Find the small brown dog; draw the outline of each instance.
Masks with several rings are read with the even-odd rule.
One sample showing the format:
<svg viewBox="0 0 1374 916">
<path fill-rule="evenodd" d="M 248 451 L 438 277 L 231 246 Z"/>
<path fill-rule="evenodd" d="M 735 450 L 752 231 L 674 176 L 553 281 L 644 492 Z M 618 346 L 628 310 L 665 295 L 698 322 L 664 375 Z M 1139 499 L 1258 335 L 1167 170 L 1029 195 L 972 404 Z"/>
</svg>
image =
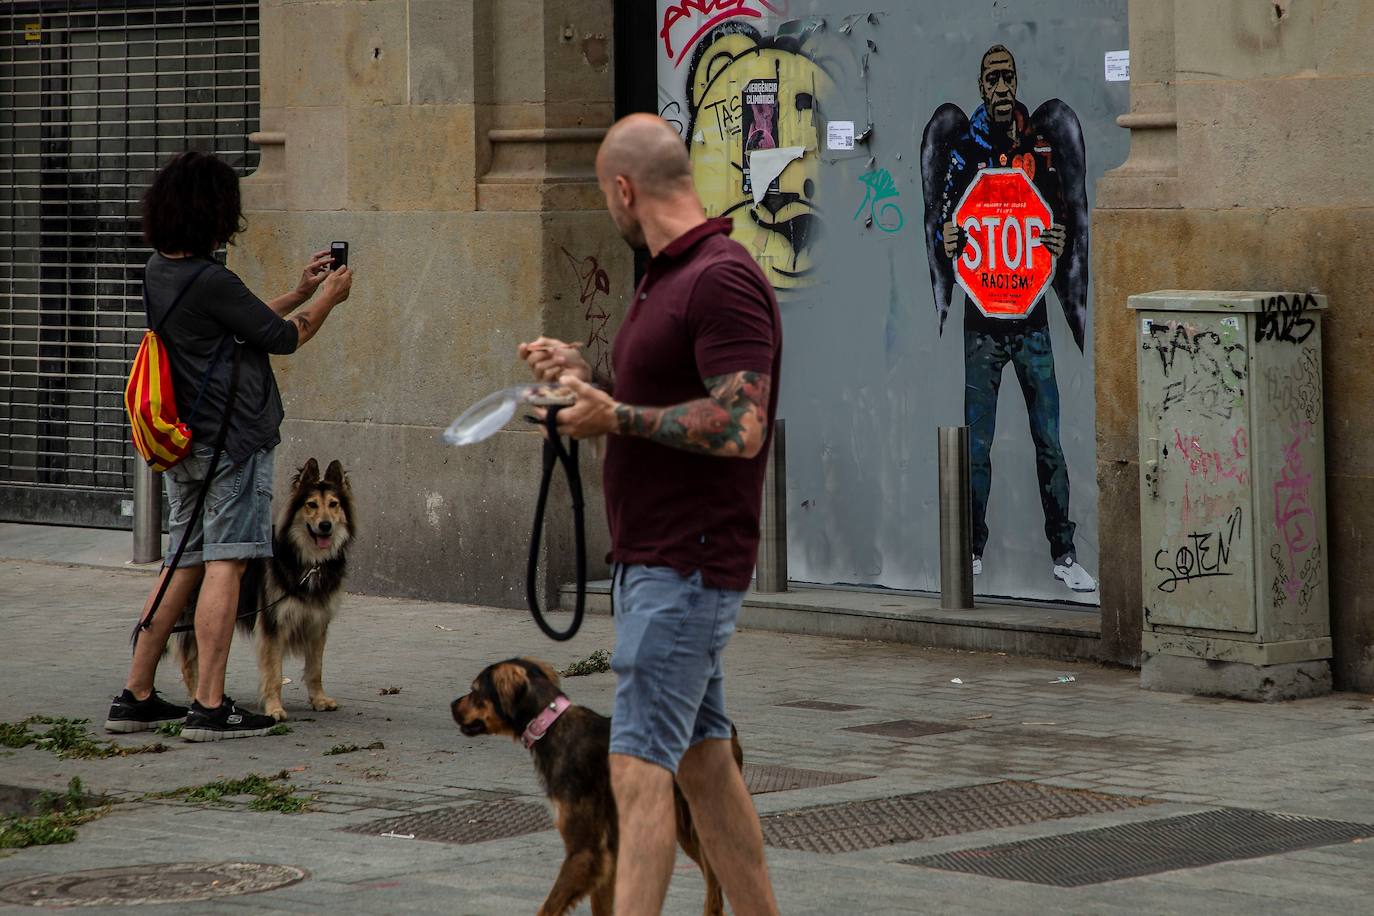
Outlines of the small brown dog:
<svg viewBox="0 0 1374 916">
<path fill-rule="evenodd" d="M 529 748 L 545 792 L 555 808 L 557 825 L 567 854 L 552 889 L 537 916 L 562 916 L 589 894 L 593 916 L 613 916 L 618 830 L 617 810 L 611 786 L 609 766 L 610 719 L 587 708 L 570 704 L 560 687 L 558 676 L 546 662 L 526 658 L 514 658 L 486 667 L 472 684 L 470 692 L 451 703 L 451 714 L 465 735 L 507 735 Z M 723 891 L 702 851 L 685 797 L 674 783 L 678 841 L 685 852 L 699 865 L 706 883 L 705 916 L 724 916 Z M 731 734 L 735 761 L 742 769 L 742 752 L 736 735 Z"/>
</svg>

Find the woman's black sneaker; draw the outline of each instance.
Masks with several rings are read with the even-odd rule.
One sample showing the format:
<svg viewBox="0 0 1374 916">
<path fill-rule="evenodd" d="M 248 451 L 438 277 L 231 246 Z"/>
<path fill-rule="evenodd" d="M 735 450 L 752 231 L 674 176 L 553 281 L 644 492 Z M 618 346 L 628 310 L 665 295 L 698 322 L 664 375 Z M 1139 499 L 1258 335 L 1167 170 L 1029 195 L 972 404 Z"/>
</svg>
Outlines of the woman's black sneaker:
<svg viewBox="0 0 1374 916">
<path fill-rule="evenodd" d="M 126 688 L 112 703 L 104 727 L 107 732 L 118 733 L 130 733 L 152 729 L 162 724 L 182 721 L 188 714 L 187 707 L 167 702 L 154 689 L 146 699 L 140 701 Z"/>
<path fill-rule="evenodd" d="M 239 709 L 231 698 L 225 695 L 219 708 L 207 709 L 197 702 L 193 701 L 181 734 L 182 739 L 194 742 L 215 741 L 236 738 L 264 736 L 278 723 L 271 717 Z"/>
</svg>

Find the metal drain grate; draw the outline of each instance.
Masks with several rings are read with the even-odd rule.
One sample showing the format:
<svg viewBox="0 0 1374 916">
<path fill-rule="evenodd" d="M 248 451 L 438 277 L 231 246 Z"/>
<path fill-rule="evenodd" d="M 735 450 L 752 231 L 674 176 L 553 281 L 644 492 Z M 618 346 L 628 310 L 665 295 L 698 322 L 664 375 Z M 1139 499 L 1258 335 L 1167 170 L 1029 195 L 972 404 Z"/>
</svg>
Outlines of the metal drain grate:
<svg viewBox="0 0 1374 916">
<path fill-rule="evenodd" d="M 291 866 L 255 863 L 227 862 L 153 864 L 82 871 L 59 875 L 39 875 L 0 885 L 0 903 L 45 907 L 132 906 L 183 903 L 262 892 L 296 884 L 309 876 L 305 870 Z"/>
<path fill-rule="evenodd" d="M 905 864 L 1051 886 L 1074 887 L 1283 853 L 1374 836 L 1374 825 L 1340 822 L 1241 809 L 1223 809 L 1169 818 L 1141 822 L 907 860 Z"/>
<path fill-rule="evenodd" d="M 964 726 L 935 722 L 929 722 L 914 720 L 896 720 L 866 725 L 849 727 L 842 730 L 896 738 L 916 738 L 965 730 Z"/>
<path fill-rule="evenodd" d="M 800 701 L 776 704 L 781 707 L 834 712 L 844 712 L 860 710 L 867 708 L 862 706 L 815 700 L 802 700 Z"/>
<path fill-rule="evenodd" d="M 539 804 L 506 800 L 500 800 L 435 810 L 416 814 L 385 818 L 343 828 L 347 832 L 376 835 L 385 834 L 413 835 L 414 839 L 463 844 L 469 844 L 508 838 L 552 829 L 554 825 L 546 807 Z"/>
<path fill-rule="evenodd" d="M 1057 788 L 1034 783 L 1009 781 L 802 809 L 761 818 L 765 840 L 769 846 L 828 854 L 847 852 L 986 829 L 995 829 L 1054 819 L 1126 809 L 1154 803 L 1147 799 Z"/>
<path fill-rule="evenodd" d="M 868 776 L 802 769 L 782 766 L 745 764 L 743 774 L 745 783 L 752 795 L 765 794 L 774 792 L 813 788 L 872 778 Z"/>
</svg>

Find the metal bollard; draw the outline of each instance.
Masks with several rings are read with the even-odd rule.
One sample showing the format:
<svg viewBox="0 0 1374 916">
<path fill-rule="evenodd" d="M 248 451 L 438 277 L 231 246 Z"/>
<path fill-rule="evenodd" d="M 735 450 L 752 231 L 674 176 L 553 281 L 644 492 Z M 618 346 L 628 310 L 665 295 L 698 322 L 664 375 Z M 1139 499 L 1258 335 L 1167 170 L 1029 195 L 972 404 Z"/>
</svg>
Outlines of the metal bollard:
<svg viewBox="0 0 1374 916">
<path fill-rule="evenodd" d="M 785 423 L 783 419 L 775 419 L 765 478 L 761 519 L 756 588 L 758 592 L 786 592 L 788 584 L 787 543 Z"/>
<path fill-rule="evenodd" d="M 161 486 L 160 475 L 140 459 L 136 458 L 136 470 L 134 475 L 133 544 L 132 562 L 138 564 L 151 563 L 160 559 L 163 552 L 161 534 Z"/>
<path fill-rule="evenodd" d="M 971 509 L 969 427 L 940 427 L 938 431 L 941 607 L 945 609 L 970 609 L 974 608 L 971 539 Z"/>
</svg>

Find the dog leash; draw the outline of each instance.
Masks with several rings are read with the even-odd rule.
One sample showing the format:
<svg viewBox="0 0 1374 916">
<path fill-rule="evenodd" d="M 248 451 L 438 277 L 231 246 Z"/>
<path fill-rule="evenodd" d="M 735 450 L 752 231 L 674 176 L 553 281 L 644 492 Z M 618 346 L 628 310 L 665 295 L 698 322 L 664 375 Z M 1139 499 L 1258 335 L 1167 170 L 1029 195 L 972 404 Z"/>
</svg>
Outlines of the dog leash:
<svg viewBox="0 0 1374 916">
<path fill-rule="evenodd" d="M 292 593 L 286 593 L 274 601 L 262 607 L 242 612 L 236 615 L 235 621 L 252 618 L 273 608 L 288 598 L 292 597 Z M 319 574 L 322 564 L 316 564 L 309 569 L 296 585 L 298 589 L 313 577 Z M 175 625 L 169 633 L 174 634 L 194 630 L 194 619 L 190 623 Z"/>
<path fill-rule="evenodd" d="M 131 650 L 136 648 L 139 637 L 142 632 L 149 629 L 193 534 L 195 521 L 203 516 L 207 497 L 225 446 L 238 387 L 242 347 L 231 340 L 230 344 L 233 348 L 232 366 L 226 401 L 225 414 L 217 434 L 213 455 L 191 516 L 188 520 L 184 535 L 169 565 L 146 616 L 137 623 L 131 635 Z M 208 371 L 206 386 L 208 388 Z"/>
<path fill-rule="evenodd" d="M 536 625 L 547 636 L 556 641 L 570 640 L 580 630 L 585 608 L 587 568 L 583 495 L 578 460 L 578 441 L 570 439 L 566 449 L 558 432 L 556 418 L 561 405 L 548 406 L 543 423 L 547 432 L 543 447 L 543 466 L 527 566 L 527 601 Z M 566 630 L 559 632 L 548 623 L 539 605 L 537 595 L 537 569 L 547 500 L 555 468 L 559 464 L 563 466 L 571 497 L 574 527 L 576 571 L 576 598 L 572 622 Z"/>
</svg>

